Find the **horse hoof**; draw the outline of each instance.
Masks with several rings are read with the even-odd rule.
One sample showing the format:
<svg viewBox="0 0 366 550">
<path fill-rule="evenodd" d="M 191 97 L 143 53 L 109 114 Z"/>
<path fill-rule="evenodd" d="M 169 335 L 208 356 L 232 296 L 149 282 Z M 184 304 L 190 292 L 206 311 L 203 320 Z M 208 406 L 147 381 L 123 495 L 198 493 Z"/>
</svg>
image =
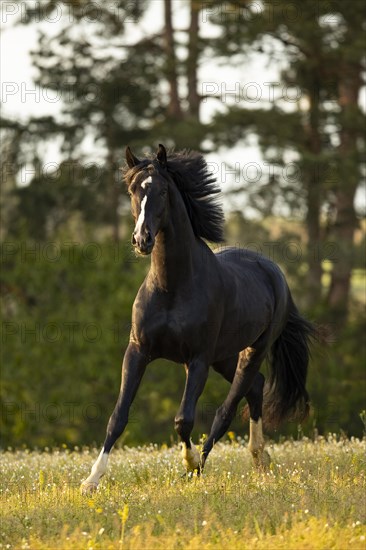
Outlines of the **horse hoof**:
<svg viewBox="0 0 366 550">
<path fill-rule="evenodd" d="M 202 471 L 200 466 L 199 466 L 194 470 L 192 470 L 184 472 L 180 477 L 182 479 L 184 479 L 190 481 L 195 477 L 200 478 Z"/>
<path fill-rule="evenodd" d="M 271 463 L 271 458 L 267 451 L 262 451 L 264 452 L 260 454 L 262 455 L 253 456 L 253 459 L 254 465 L 257 469 L 258 470 L 262 470 L 260 471 L 265 472 L 268 470 Z"/>
<path fill-rule="evenodd" d="M 271 463 L 271 458 L 269 454 L 265 449 L 262 453 L 258 454 L 253 454 L 253 460 L 255 468 L 260 471 L 268 471 Z"/>
<path fill-rule="evenodd" d="M 271 462 L 271 458 L 269 453 L 265 450 L 264 449 L 262 459 L 262 463 L 264 468 L 267 469 L 270 467 Z"/>
<path fill-rule="evenodd" d="M 85 496 L 90 495 L 96 492 L 98 487 L 98 485 L 96 482 L 84 481 L 83 481 L 80 487 L 81 494 Z"/>
<path fill-rule="evenodd" d="M 201 461 L 200 458 L 200 454 L 196 447 L 192 444 L 190 448 L 183 447 L 182 454 L 183 458 L 182 462 L 187 472 L 192 472 L 200 469 L 200 465 Z"/>
</svg>

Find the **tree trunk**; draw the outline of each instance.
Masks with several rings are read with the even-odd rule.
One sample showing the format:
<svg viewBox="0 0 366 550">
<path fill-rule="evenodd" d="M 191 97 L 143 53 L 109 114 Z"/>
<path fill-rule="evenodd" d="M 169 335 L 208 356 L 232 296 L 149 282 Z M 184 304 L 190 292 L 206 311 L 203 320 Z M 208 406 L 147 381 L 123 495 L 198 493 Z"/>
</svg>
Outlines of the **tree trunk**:
<svg viewBox="0 0 366 550">
<path fill-rule="evenodd" d="M 199 55 L 199 12 L 202 5 L 196 0 L 190 0 L 190 15 L 189 38 L 187 64 L 187 74 L 189 115 L 199 121 L 200 96 L 198 92 L 198 79 L 197 75 Z"/>
<path fill-rule="evenodd" d="M 331 282 L 328 295 L 328 304 L 335 314 L 338 320 L 342 323 L 346 320 L 348 312 L 349 298 L 351 278 L 353 263 L 353 244 L 354 232 L 356 225 L 356 220 L 353 207 L 354 193 L 351 196 L 346 192 L 340 190 L 337 194 L 337 220 L 333 230 L 334 239 L 336 247 L 336 255 L 333 261 L 333 267 L 331 277 Z"/>
<path fill-rule="evenodd" d="M 317 306 L 321 299 L 322 281 L 321 283 L 322 273 L 322 254 L 320 222 L 320 205 L 321 205 L 319 193 L 321 184 L 317 181 L 312 180 L 308 182 L 307 210 L 306 223 L 308 242 L 308 264 L 307 287 L 308 302 L 311 307 Z"/>
<path fill-rule="evenodd" d="M 172 11 L 171 0 L 164 0 L 164 11 L 165 23 L 164 34 L 166 58 L 166 74 L 169 86 L 169 94 L 168 115 L 176 119 L 182 119 L 182 112 L 179 98 L 178 89 L 177 62 L 175 52 L 175 48 L 172 18 Z"/>
<path fill-rule="evenodd" d="M 321 173 L 318 166 L 318 160 L 314 160 L 309 168 L 306 178 L 305 184 L 307 188 L 307 211 L 306 222 L 308 241 L 308 274 L 307 278 L 308 292 L 308 299 L 310 307 L 314 307 L 319 304 L 321 297 L 321 285 L 322 269 L 320 213 L 321 207 L 321 192 L 322 188 Z M 307 145 L 313 159 L 319 158 L 322 146 L 320 135 L 320 112 L 319 103 L 320 83 L 319 79 L 315 77 L 309 87 L 310 92 L 309 97 L 310 106 L 309 111 L 309 124 L 306 129 L 307 133 Z"/>
<path fill-rule="evenodd" d="M 119 233 L 120 217 L 119 213 L 120 193 L 120 188 L 115 179 L 116 164 L 114 160 L 114 156 L 112 152 L 108 157 L 108 163 L 107 167 L 108 173 L 108 182 L 111 187 L 112 194 L 111 196 L 112 200 L 113 218 L 113 239 L 115 243 L 118 243 L 120 237 Z"/>
<path fill-rule="evenodd" d="M 107 156 L 106 160 L 107 180 L 107 184 L 110 191 L 110 205 L 112 213 L 112 233 L 114 242 L 118 244 L 120 236 L 119 233 L 120 217 L 119 213 L 120 191 L 120 187 L 115 180 L 116 165 L 113 147 L 113 141 L 110 129 L 111 124 L 107 124 L 105 132 L 106 132 Z"/>
<path fill-rule="evenodd" d="M 359 169 L 357 155 L 357 139 L 359 130 L 353 126 L 359 112 L 358 102 L 359 92 L 362 84 L 360 74 L 360 69 L 355 65 L 342 65 L 340 72 L 340 78 L 338 88 L 339 104 L 341 108 L 341 119 L 340 143 L 338 151 L 339 165 L 338 173 L 340 179 L 335 191 L 336 220 L 333 229 L 333 234 L 337 249 L 337 256 L 334 262 L 331 277 L 331 283 L 328 296 L 328 305 L 336 316 L 339 323 L 343 324 L 347 318 L 349 306 L 349 300 L 353 262 L 354 234 L 357 223 L 354 207 L 354 200 L 359 181 Z"/>
</svg>

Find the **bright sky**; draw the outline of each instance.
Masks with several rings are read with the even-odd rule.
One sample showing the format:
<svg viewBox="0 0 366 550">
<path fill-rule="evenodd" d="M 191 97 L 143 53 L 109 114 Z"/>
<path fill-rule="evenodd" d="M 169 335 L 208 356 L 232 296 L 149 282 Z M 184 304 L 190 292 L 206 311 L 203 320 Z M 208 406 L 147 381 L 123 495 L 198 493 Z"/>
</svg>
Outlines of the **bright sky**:
<svg viewBox="0 0 366 550">
<path fill-rule="evenodd" d="M 3 0 L 1 5 L 2 25 L 2 32 L 0 36 L 2 77 L 3 84 L 1 90 L 4 114 L 25 120 L 31 115 L 54 114 L 59 105 L 57 101 L 53 101 L 53 94 L 46 90 L 36 90 L 32 80 L 34 73 L 31 63 L 30 51 L 36 47 L 38 29 L 51 35 L 59 30 L 68 12 L 62 12 L 53 16 L 54 20 L 37 24 L 13 26 L 22 15 L 22 6 L 30 4 L 32 0 L 18 4 L 7 0 Z M 270 83 L 278 81 L 278 66 L 266 66 L 267 58 L 263 55 L 256 55 L 243 66 L 218 65 L 217 60 L 207 61 L 200 67 L 199 74 L 201 91 L 211 92 L 221 95 L 223 102 L 233 100 L 235 91 L 235 101 L 246 101 L 253 104 L 256 98 L 270 98 Z M 160 22 L 154 32 L 161 28 L 163 23 L 163 0 L 152 0 L 149 8 L 144 16 L 137 24 L 132 22 L 125 26 L 132 28 L 127 33 L 125 40 L 133 42 L 144 35 L 151 33 L 151 21 Z M 174 26 L 177 30 L 187 28 L 189 19 L 186 0 L 174 0 L 173 5 Z M 214 26 L 210 25 L 203 12 L 200 24 L 202 37 L 214 36 L 217 32 Z M 219 103 L 214 99 L 202 105 L 202 118 L 205 123 Z M 182 33 L 176 32 L 178 41 L 185 37 Z M 178 54 L 185 55 L 184 48 L 178 48 Z"/>
<path fill-rule="evenodd" d="M 30 52 L 36 47 L 38 30 L 52 34 L 60 30 L 61 20 L 70 16 L 65 11 L 54 15 L 54 19 L 35 25 L 23 25 L 14 27 L 14 23 L 21 17 L 26 2 L 15 3 L 7 0 L 3 0 L 1 6 L 1 25 L 3 31 L 0 36 L 1 86 L 2 111 L 4 116 L 11 117 L 25 121 L 32 115 L 54 115 L 60 112 L 62 104 L 53 92 L 35 87 L 33 80 L 34 70 L 32 66 Z M 280 61 L 281 57 L 279 52 L 279 63 L 270 63 L 265 55 L 255 54 L 242 65 L 219 65 L 217 59 L 207 60 L 199 68 L 200 93 L 214 93 L 220 96 L 222 103 L 213 99 L 203 103 L 201 109 L 202 122 L 208 122 L 216 109 L 223 109 L 226 103 L 244 104 L 247 108 L 258 107 L 258 99 L 265 100 L 268 106 L 277 101 L 281 91 L 275 84 L 279 79 L 279 72 L 283 65 Z M 206 157 L 215 168 L 217 177 L 224 191 L 235 186 L 240 187 L 240 180 L 234 179 L 225 163 L 240 166 L 242 177 L 255 183 L 260 172 L 269 169 L 264 164 L 254 135 L 252 143 L 245 145 L 241 143 L 232 150 L 223 149 Z M 163 25 L 163 0 L 153 0 L 145 15 L 138 23 L 130 22 L 130 29 L 127 33 L 127 40 L 133 42 L 141 36 L 151 33 L 151 20 L 155 25 L 154 32 Z M 174 0 L 173 5 L 174 28 L 179 29 L 187 28 L 189 20 L 186 0 Z M 58 162 L 60 159 L 58 143 L 49 144 L 46 154 L 46 162 Z M 214 36 L 217 30 L 207 22 L 206 14 L 202 13 L 200 25 L 202 36 Z M 101 151 L 96 150 L 92 140 L 87 140 L 84 145 L 84 154 L 94 159 L 101 155 Z M 288 108 L 292 107 L 297 96 L 289 95 Z M 356 202 L 366 202 L 362 191 Z M 183 33 L 177 32 L 176 37 L 178 41 L 184 37 Z M 177 55 L 185 55 L 184 48 L 180 48 Z M 121 157 L 123 151 L 126 144 L 121 144 Z M 237 198 L 229 199 L 229 209 L 231 199 L 237 204 Z"/>
</svg>

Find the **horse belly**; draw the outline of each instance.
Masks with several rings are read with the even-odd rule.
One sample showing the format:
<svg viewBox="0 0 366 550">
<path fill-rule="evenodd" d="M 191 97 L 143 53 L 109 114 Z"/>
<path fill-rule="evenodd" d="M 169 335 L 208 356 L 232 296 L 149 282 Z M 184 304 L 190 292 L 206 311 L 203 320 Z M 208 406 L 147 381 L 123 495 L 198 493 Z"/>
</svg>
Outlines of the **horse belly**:
<svg viewBox="0 0 366 550">
<path fill-rule="evenodd" d="M 251 304 L 245 302 L 242 307 L 234 308 L 229 312 L 227 312 L 223 321 L 215 349 L 215 360 L 221 360 L 231 355 L 238 353 L 249 346 L 253 345 L 267 328 L 271 322 L 271 308 L 269 304 L 261 304 L 261 307 L 255 307 Z"/>
</svg>

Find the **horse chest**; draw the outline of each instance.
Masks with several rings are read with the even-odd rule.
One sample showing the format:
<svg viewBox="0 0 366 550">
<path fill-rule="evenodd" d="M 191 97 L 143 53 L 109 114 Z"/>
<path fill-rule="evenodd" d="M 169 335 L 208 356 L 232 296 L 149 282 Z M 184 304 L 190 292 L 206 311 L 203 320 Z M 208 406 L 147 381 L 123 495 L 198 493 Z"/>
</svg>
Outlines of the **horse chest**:
<svg viewBox="0 0 366 550">
<path fill-rule="evenodd" d="M 163 312 L 156 321 L 157 321 L 155 329 L 152 333 L 155 338 L 161 343 L 170 342 L 175 346 L 179 344 L 179 342 L 190 340 L 192 331 L 189 328 L 189 324 L 186 317 L 178 312 L 174 311 L 170 312 Z"/>
<path fill-rule="evenodd" d="M 184 322 L 183 322 L 168 315 L 163 317 L 160 324 L 154 327 L 154 329 L 148 335 L 149 345 L 152 355 L 165 358 L 177 362 L 185 362 L 190 357 L 195 346 L 193 339 Z"/>
<path fill-rule="evenodd" d="M 194 327 L 192 325 L 192 317 L 187 309 L 179 307 L 174 309 L 156 308 L 143 316 L 136 325 L 136 332 L 137 340 L 149 350 L 149 354 L 153 357 L 163 357 L 170 360 L 178 362 L 186 362 L 194 355 L 199 347 L 202 337 L 200 334 L 203 329 L 203 324 L 198 319 Z"/>
</svg>

